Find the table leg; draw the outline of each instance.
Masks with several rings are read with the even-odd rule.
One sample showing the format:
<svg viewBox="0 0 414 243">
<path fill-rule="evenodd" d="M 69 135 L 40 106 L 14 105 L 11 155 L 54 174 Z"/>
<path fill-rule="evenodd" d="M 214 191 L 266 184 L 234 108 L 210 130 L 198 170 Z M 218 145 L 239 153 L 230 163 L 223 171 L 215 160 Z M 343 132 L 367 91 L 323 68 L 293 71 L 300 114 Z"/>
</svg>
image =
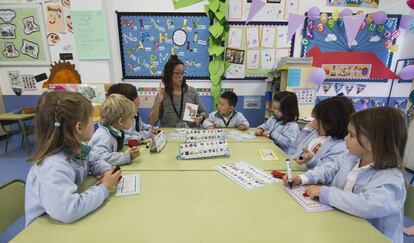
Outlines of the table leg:
<svg viewBox="0 0 414 243">
<path fill-rule="evenodd" d="M 19 125 L 22 133 L 23 135 L 23 140 L 24 146 L 26 150 L 27 154 L 30 154 L 31 150 L 28 138 L 28 135 L 26 129 L 25 124 L 23 120 L 18 120 Z"/>
</svg>

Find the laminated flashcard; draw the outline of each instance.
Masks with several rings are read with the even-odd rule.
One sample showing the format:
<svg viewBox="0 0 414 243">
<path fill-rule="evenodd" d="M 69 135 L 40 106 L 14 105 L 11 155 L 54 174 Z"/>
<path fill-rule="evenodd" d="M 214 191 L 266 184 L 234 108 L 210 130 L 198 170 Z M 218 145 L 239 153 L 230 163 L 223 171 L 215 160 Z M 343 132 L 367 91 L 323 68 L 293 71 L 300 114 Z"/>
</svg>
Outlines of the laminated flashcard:
<svg viewBox="0 0 414 243">
<path fill-rule="evenodd" d="M 315 200 L 311 199 L 305 194 L 306 188 L 303 186 L 299 186 L 291 188 L 284 186 L 283 185 L 283 189 L 298 203 L 308 212 L 320 212 L 329 211 L 333 210 L 333 208 L 329 206 L 322 204 Z"/>
<path fill-rule="evenodd" d="M 245 189 L 250 190 L 261 187 L 266 185 L 275 183 L 279 181 L 279 179 L 274 178 L 271 174 L 260 169 L 252 165 L 245 161 L 238 161 L 234 163 L 229 163 L 218 165 L 213 168 L 220 172 L 228 178 L 241 186 Z"/>
</svg>

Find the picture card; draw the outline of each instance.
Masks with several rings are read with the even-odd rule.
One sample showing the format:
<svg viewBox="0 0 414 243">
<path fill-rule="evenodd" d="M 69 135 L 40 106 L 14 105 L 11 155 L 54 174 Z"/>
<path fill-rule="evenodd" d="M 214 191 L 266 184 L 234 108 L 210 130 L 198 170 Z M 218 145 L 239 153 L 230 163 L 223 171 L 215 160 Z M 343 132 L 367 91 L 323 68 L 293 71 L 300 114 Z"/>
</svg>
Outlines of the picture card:
<svg viewBox="0 0 414 243">
<path fill-rule="evenodd" d="M 273 150 L 269 149 L 258 149 L 259 154 L 262 160 L 279 160 L 279 159 Z"/>
<path fill-rule="evenodd" d="M 183 116 L 183 120 L 185 121 L 194 122 L 193 117 L 197 116 L 198 106 L 198 105 L 186 102 L 188 103 L 185 104 L 185 108 Z"/>
</svg>

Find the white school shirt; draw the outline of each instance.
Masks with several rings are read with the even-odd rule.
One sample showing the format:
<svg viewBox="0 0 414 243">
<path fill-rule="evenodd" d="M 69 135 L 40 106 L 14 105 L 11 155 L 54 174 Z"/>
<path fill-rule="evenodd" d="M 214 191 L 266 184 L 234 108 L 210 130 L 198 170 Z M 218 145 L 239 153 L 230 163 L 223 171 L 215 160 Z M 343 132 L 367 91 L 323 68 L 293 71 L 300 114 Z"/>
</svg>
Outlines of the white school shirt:
<svg viewBox="0 0 414 243">
<path fill-rule="evenodd" d="M 344 191 L 347 191 L 352 192 L 353 190 L 354 185 L 359 174 L 370 169 L 373 165 L 373 163 L 360 167 L 359 166 L 361 161 L 359 159 L 358 163 L 355 163 L 355 164 L 351 171 L 348 173 L 346 181 L 344 188 Z"/>
</svg>

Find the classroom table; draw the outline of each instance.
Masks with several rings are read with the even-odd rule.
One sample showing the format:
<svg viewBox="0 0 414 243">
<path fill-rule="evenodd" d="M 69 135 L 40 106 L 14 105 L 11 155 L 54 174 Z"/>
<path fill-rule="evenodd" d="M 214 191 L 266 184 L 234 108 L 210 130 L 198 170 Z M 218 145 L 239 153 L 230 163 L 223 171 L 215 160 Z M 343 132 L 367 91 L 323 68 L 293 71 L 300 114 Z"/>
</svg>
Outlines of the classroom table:
<svg viewBox="0 0 414 243">
<path fill-rule="evenodd" d="M 242 140 L 235 140 L 229 137 L 227 139 L 228 143 L 274 143 L 273 140 L 267 137 L 261 136 L 254 136 L 254 138 Z M 168 142 L 176 143 L 180 143 L 184 142 L 184 139 L 180 140 L 176 140 L 168 139 L 168 135 L 171 134 L 178 134 L 177 129 L 175 128 L 162 128 L 160 129 L 166 132 Z M 223 130 L 226 132 L 230 131 L 234 131 L 235 133 L 239 133 L 244 134 L 242 133 L 253 135 L 255 134 L 256 128 L 251 128 L 245 131 L 240 131 L 236 129 L 232 128 L 224 128 Z"/>
<path fill-rule="evenodd" d="M 248 191 L 218 172 L 210 171 L 143 171 L 139 173 L 141 177 L 141 191 L 139 195 L 135 195 L 123 197 L 115 197 L 111 194 L 109 200 L 101 207 L 86 217 L 72 224 L 63 224 L 45 216 L 38 218 L 11 241 L 15 243 L 26 242 L 57 242 L 61 243 L 72 242 L 177 242 L 181 243 L 190 242 L 235 242 L 239 243 L 248 242 L 291 242 L 343 243 L 355 242 L 374 243 L 389 242 L 384 236 L 365 220 L 344 213 L 336 210 L 327 212 L 315 213 L 308 213 L 282 189 L 281 183 L 274 184 Z"/>
<path fill-rule="evenodd" d="M 229 143 L 229 147 L 230 157 L 216 157 L 199 159 L 183 160 L 176 159 L 179 151 L 179 143 L 172 143 L 168 142 L 163 150 L 159 153 L 151 152 L 142 145 L 140 146 L 143 150 L 138 158 L 137 158 L 129 165 L 122 166 L 122 170 L 128 171 L 135 170 L 143 171 L 154 170 L 215 170 L 214 166 L 225 163 L 240 161 L 246 161 L 255 166 L 264 170 L 286 170 L 286 166 L 285 159 L 289 158 L 288 155 L 273 143 Z M 272 149 L 279 159 L 275 161 L 270 161 L 262 160 L 257 149 Z M 304 170 L 304 167 L 292 162 L 292 170 Z M 124 151 L 128 150 L 124 147 Z"/>
<path fill-rule="evenodd" d="M 16 121 L 18 124 L 23 136 L 23 143 L 27 153 L 30 154 L 31 150 L 28 138 L 28 135 L 25 126 L 25 121 L 33 119 L 35 117 L 35 113 L 25 114 L 6 113 L 2 113 L 1 115 L 0 113 L 0 122 L 3 121 Z"/>
</svg>

